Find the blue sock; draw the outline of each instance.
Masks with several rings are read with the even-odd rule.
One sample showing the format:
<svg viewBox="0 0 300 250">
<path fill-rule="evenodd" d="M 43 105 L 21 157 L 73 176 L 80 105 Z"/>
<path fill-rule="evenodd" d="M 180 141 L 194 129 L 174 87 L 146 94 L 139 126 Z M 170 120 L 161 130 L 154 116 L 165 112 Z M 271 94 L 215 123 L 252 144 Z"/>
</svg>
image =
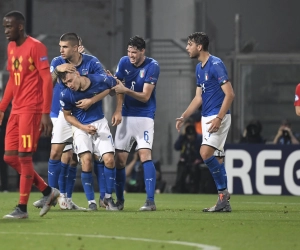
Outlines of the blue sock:
<svg viewBox="0 0 300 250">
<path fill-rule="evenodd" d="M 88 201 L 93 200 L 95 199 L 94 195 L 93 180 L 92 172 L 86 172 L 82 171 L 81 176 L 82 185 L 87 199 Z"/>
<path fill-rule="evenodd" d="M 106 184 L 106 191 L 104 191 L 108 194 L 112 194 L 114 189 L 116 174 L 116 168 L 110 169 L 105 166 L 104 167 L 104 173 Z"/>
<path fill-rule="evenodd" d="M 124 192 L 126 179 L 126 175 L 125 168 L 121 168 L 123 169 L 116 169 L 116 175 L 115 188 L 117 200 L 122 201 L 124 201 Z"/>
<path fill-rule="evenodd" d="M 142 163 L 144 171 L 144 175 L 145 187 L 147 196 L 147 200 L 154 201 L 155 188 L 156 184 L 156 172 L 155 167 L 152 160 L 150 160 Z"/>
<path fill-rule="evenodd" d="M 218 190 L 223 190 L 227 188 L 226 184 L 224 180 L 224 173 L 222 170 L 222 166 L 215 157 L 216 156 L 212 156 L 206 160 L 204 160 L 204 162 L 208 167 L 210 171 L 215 182 L 216 186 Z M 225 170 L 224 165 L 223 163 L 223 168 L 225 172 Z"/>
<path fill-rule="evenodd" d="M 103 200 L 105 196 L 106 184 L 106 182 L 104 172 L 104 162 L 94 161 L 94 171 L 96 175 L 98 183 L 99 190 L 100 194 L 100 199 Z"/>
<path fill-rule="evenodd" d="M 225 188 L 227 189 L 227 175 L 226 170 L 224 165 L 224 161 L 221 165 L 220 163 L 220 170 L 223 176 L 225 184 Z"/>
<path fill-rule="evenodd" d="M 77 167 L 73 167 L 69 166 L 68 169 L 68 175 L 66 188 L 67 198 L 71 198 L 72 196 L 73 191 L 75 184 L 77 171 Z"/>
<path fill-rule="evenodd" d="M 58 188 L 58 181 L 61 170 L 61 161 L 59 160 L 55 160 L 49 159 L 48 164 L 48 185 L 51 187 Z"/>
<path fill-rule="evenodd" d="M 61 169 L 58 181 L 58 184 L 60 193 L 65 194 L 66 192 L 66 187 L 68 175 L 68 164 L 66 164 L 62 162 L 61 163 Z"/>
</svg>

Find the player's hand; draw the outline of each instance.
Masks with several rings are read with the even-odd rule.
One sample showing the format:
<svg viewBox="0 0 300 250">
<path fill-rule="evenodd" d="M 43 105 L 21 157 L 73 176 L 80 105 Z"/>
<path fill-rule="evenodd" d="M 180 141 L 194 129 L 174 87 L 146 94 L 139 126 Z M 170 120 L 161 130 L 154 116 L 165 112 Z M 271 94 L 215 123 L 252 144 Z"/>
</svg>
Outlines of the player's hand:
<svg viewBox="0 0 300 250">
<path fill-rule="evenodd" d="M 39 131 L 43 132 L 45 136 L 51 136 L 53 125 L 51 120 L 49 114 L 42 114 L 41 122 L 40 124 Z"/>
<path fill-rule="evenodd" d="M 0 111 L 0 125 L 1 127 L 4 117 L 4 112 L 2 111 Z"/>
<path fill-rule="evenodd" d="M 109 76 L 113 76 L 113 74 L 108 70 L 106 70 L 107 75 Z"/>
<path fill-rule="evenodd" d="M 83 99 L 81 100 L 76 102 L 76 107 L 84 110 L 87 110 L 93 103 L 91 99 Z"/>
<path fill-rule="evenodd" d="M 178 118 L 176 118 L 176 128 L 179 133 L 180 131 L 180 130 L 184 122 L 184 118 L 182 117 Z"/>
<path fill-rule="evenodd" d="M 79 45 L 78 48 L 78 52 L 80 53 L 84 53 L 85 51 L 85 49 L 83 45 Z"/>
<path fill-rule="evenodd" d="M 216 133 L 219 129 L 221 124 L 221 120 L 220 119 L 216 117 L 216 118 L 213 119 L 207 122 L 206 124 L 211 124 L 211 125 L 208 130 L 209 133 Z"/>
<path fill-rule="evenodd" d="M 71 73 L 76 71 L 76 67 L 70 63 L 67 63 L 59 65 L 56 67 L 56 69 L 59 73 L 60 72 L 67 72 Z"/>
<path fill-rule="evenodd" d="M 117 94 L 125 94 L 128 89 L 129 88 L 126 88 L 124 84 L 119 80 L 117 80 L 117 85 L 112 88 Z"/>
<path fill-rule="evenodd" d="M 116 126 L 120 124 L 122 120 L 122 116 L 121 111 L 115 111 L 112 117 L 112 126 Z"/>
<path fill-rule="evenodd" d="M 84 125 L 84 126 L 83 130 L 88 133 L 88 134 L 93 135 L 97 132 L 97 128 L 95 126 L 91 125 Z"/>
</svg>

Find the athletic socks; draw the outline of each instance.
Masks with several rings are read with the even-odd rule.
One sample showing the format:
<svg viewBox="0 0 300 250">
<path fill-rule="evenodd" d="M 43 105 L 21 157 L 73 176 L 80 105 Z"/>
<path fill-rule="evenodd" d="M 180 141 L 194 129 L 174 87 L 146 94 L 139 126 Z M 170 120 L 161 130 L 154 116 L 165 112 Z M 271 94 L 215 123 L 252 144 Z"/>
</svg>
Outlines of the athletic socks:
<svg viewBox="0 0 300 250">
<path fill-rule="evenodd" d="M 105 193 L 110 194 L 112 194 L 114 190 L 116 174 L 116 170 L 115 168 L 111 169 L 106 167 L 105 165 L 104 167 L 104 173 L 106 186 L 106 190 Z"/>
<path fill-rule="evenodd" d="M 88 201 L 95 200 L 94 193 L 93 183 L 93 179 L 92 172 L 86 172 L 82 171 L 81 176 L 82 185 L 87 199 Z"/>
<path fill-rule="evenodd" d="M 21 165 L 21 170 L 22 168 L 20 179 L 20 195 L 19 204 L 25 205 L 28 203 L 29 197 L 31 190 L 33 182 L 34 172 L 32 157 L 19 157 L 19 161 Z"/>
<path fill-rule="evenodd" d="M 66 164 L 62 162 L 61 163 L 61 169 L 58 180 L 58 184 L 60 193 L 64 194 L 66 193 L 66 189 L 68 174 L 68 166 L 69 168 L 68 164 Z"/>
<path fill-rule="evenodd" d="M 226 178 L 226 183 L 225 180 L 224 174 L 226 175 L 224 164 L 219 164 L 218 160 L 214 157 L 216 156 L 212 156 L 206 160 L 204 160 L 204 162 L 208 167 L 210 171 L 215 182 L 216 186 L 219 191 L 223 190 L 227 188 L 227 175 Z"/>
<path fill-rule="evenodd" d="M 126 175 L 125 168 L 121 168 L 123 169 L 116 169 L 116 175 L 115 188 L 116 196 L 118 201 L 124 201 L 124 192 L 126 179 Z"/>
<path fill-rule="evenodd" d="M 67 198 L 71 198 L 72 196 L 73 191 L 74 189 L 76 178 L 77 171 L 77 167 L 74 167 L 68 166 L 68 174 L 66 188 Z"/>
<path fill-rule="evenodd" d="M 61 170 L 61 161 L 59 160 L 55 160 L 49 159 L 48 164 L 48 182 L 49 186 L 56 188 L 58 188 L 58 181 Z"/>
<path fill-rule="evenodd" d="M 152 160 L 150 160 L 142 163 L 144 171 L 144 175 L 145 187 L 147 196 L 147 200 L 154 201 L 155 188 L 156 184 L 156 172 L 154 164 Z"/>
<path fill-rule="evenodd" d="M 21 174 L 21 166 L 18 155 L 9 155 L 11 156 L 4 155 L 4 161 L 10 166 L 14 169 L 20 174 Z M 42 192 L 43 191 L 47 188 L 48 185 L 47 185 L 42 177 L 35 171 L 34 172 L 34 176 L 33 183 L 38 189 L 38 190 Z"/>
<path fill-rule="evenodd" d="M 104 162 L 94 161 L 94 171 L 96 175 L 99 189 L 100 195 L 100 199 L 103 200 L 105 196 L 106 186 L 106 182 L 104 172 Z"/>
<path fill-rule="evenodd" d="M 220 163 L 220 169 L 224 179 L 225 185 L 225 189 L 227 189 L 227 175 L 226 170 L 224 165 L 224 161 L 221 165 Z"/>
</svg>

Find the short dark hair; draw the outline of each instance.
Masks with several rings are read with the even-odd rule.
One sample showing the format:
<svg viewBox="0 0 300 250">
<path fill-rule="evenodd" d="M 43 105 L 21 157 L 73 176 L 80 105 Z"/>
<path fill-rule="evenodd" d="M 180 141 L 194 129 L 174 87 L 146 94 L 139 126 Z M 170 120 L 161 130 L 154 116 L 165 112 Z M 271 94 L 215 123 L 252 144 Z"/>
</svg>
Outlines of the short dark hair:
<svg viewBox="0 0 300 250">
<path fill-rule="evenodd" d="M 136 47 L 139 50 L 145 49 L 146 48 L 146 44 L 145 40 L 141 37 L 137 35 L 135 36 L 130 38 L 127 45 L 128 46 Z"/>
<path fill-rule="evenodd" d="M 23 14 L 21 12 L 17 11 L 11 11 L 7 13 L 4 17 L 13 17 L 18 21 L 24 23 L 25 23 L 25 18 Z"/>
<path fill-rule="evenodd" d="M 70 42 L 74 47 L 76 45 L 79 46 L 79 39 L 80 39 L 78 35 L 75 33 L 67 33 L 63 34 L 60 38 L 60 41 Z"/>
<path fill-rule="evenodd" d="M 57 72 L 57 76 L 63 83 L 64 84 L 63 80 L 67 79 L 66 78 L 66 76 L 67 72 Z"/>
<path fill-rule="evenodd" d="M 203 32 L 196 32 L 192 33 L 192 34 L 188 36 L 188 40 L 190 40 L 194 42 L 199 45 L 201 44 L 203 48 L 203 51 L 208 51 L 209 42 L 209 38 L 207 34 Z"/>
</svg>

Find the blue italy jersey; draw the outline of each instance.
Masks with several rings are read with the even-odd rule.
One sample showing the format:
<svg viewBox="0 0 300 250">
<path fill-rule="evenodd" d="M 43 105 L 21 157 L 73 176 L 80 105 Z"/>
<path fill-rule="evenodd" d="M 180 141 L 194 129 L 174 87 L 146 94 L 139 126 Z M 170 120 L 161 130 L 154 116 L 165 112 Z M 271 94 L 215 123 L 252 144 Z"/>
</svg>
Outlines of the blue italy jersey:
<svg viewBox="0 0 300 250">
<path fill-rule="evenodd" d="M 197 64 L 196 69 L 197 86 L 202 88 L 202 116 L 206 117 L 209 116 L 218 114 L 224 99 L 225 95 L 221 87 L 221 85 L 228 81 L 228 77 L 226 68 L 224 64 L 221 59 L 211 55 L 206 63 L 203 68 L 201 62 Z M 228 113 L 230 113 L 228 109 Z"/>
<path fill-rule="evenodd" d="M 83 99 L 87 98 L 91 98 L 96 95 L 104 91 L 105 90 L 110 89 L 116 85 L 116 80 L 111 76 L 104 74 L 95 74 L 86 76 L 91 80 L 91 83 L 87 90 L 81 91 L 74 91 L 67 87 L 61 92 L 60 99 L 61 106 L 65 110 L 71 111 L 73 116 L 76 117 L 79 122 L 83 124 L 89 124 L 95 121 L 102 119 L 104 116 L 102 108 L 102 100 L 97 102 L 92 105 L 86 110 L 81 109 L 76 107 L 76 102 Z"/>
<path fill-rule="evenodd" d="M 156 85 L 157 83 L 160 71 L 160 67 L 157 61 L 151 58 L 147 57 L 141 66 L 135 67 L 129 60 L 128 55 L 121 58 L 117 68 L 116 75 L 118 79 L 125 82 L 125 86 L 130 89 L 134 90 L 136 92 L 143 92 L 143 88 L 145 83 Z M 131 96 L 125 95 L 124 100 L 122 111 L 122 116 L 148 117 L 154 119 L 156 108 L 156 90 L 155 87 L 149 99 L 146 103 L 141 102 Z"/>
<path fill-rule="evenodd" d="M 91 55 L 85 54 L 81 54 L 82 56 L 82 61 L 80 65 L 76 66 L 77 71 L 82 75 L 93 74 L 105 74 L 105 71 L 102 65 L 97 58 Z M 61 107 L 60 106 L 60 94 L 66 87 L 58 78 L 58 83 L 55 85 L 53 93 L 52 104 L 51 110 L 50 117 L 58 117 L 59 111 Z M 60 57 L 56 57 L 52 60 L 50 68 L 50 72 L 52 73 L 54 69 L 58 66 L 62 64 L 69 63 L 68 61 L 59 56 Z"/>
</svg>

